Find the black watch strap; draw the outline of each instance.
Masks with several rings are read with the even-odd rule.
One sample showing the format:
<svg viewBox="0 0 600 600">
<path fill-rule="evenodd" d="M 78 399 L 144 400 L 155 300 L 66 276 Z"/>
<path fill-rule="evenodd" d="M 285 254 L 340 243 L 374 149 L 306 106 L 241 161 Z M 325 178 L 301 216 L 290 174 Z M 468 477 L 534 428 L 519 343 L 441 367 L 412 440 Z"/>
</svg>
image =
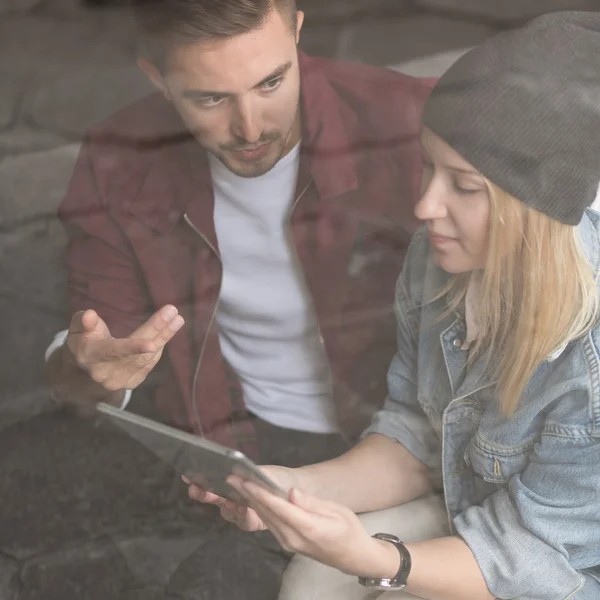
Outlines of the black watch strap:
<svg viewBox="0 0 600 600">
<path fill-rule="evenodd" d="M 396 547 L 400 555 L 401 560 L 399 569 L 396 575 L 393 579 L 379 579 L 359 578 L 359 583 L 364 586 L 370 588 L 376 588 L 380 590 L 397 590 L 405 587 L 411 570 L 411 558 L 410 553 L 404 544 L 394 535 L 382 533 L 378 533 L 372 536 L 377 539 L 391 543 Z"/>
</svg>

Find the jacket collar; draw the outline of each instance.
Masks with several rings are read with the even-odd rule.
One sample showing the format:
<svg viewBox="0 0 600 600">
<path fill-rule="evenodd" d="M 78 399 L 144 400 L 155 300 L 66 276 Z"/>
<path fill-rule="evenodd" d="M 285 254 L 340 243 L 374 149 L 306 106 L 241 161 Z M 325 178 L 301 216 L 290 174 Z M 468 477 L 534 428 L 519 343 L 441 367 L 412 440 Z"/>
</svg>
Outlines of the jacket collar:
<svg viewBox="0 0 600 600">
<path fill-rule="evenodd" d="M 348 132 L 349 126 L 356 130 L 358 126 L 356 114 L 340 101 L 340 97 L 328 79 L 323 67 L 324 63 L 323 59 L 309 57 L 300 51 L 299 56 L 301 79 L 302 140 L 301 151 L 307 170 L 314 181 L 321 199 L 328 200 L 354 190 L 358 187 L 357 166 L 354 146 Z"/>
</svg>

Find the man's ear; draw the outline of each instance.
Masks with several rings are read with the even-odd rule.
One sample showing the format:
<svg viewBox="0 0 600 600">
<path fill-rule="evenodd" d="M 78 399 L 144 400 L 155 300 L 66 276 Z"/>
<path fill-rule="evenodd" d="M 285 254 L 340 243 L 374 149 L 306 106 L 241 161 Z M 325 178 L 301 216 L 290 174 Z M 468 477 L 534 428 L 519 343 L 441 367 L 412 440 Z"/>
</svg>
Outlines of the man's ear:
<svg viewBox="0 0 600 600">
<path fill-rule="evenodd" d="M 298 45 L 300 38 L 300 31 L 301 31 L 304 20 L 304 12 L 302 11 L 297 11 L 296 22 L 296 42 Z"/>
<path fill-rule="evenodd" d="M 146 58 L 141 56 L 136 60 L 139 67 L 145 74 L 156 88 L 164 95 L 167 100 L 171 100 L 170 93 L 162 75 L 159 70 L 151 61 Z"/>
</svg>

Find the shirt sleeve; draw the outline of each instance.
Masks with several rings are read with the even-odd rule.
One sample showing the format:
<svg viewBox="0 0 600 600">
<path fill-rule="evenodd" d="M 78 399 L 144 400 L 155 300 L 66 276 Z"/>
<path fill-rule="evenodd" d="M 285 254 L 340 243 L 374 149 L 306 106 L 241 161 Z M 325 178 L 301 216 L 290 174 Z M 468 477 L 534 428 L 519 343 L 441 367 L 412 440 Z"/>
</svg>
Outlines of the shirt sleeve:
<svg viewBox="0 0 600 600">
<path fill-rule="evenodd" d="M 500 598 L 525 598 L 533 600 L 565 600 L 572 597 L 584 584 L 584 578 L 578 570 L 600 563 L 600 438 L 580 431 L 565 435 L 543 435 L 536 447 L 525 471 L 511 478 L 507 489 L 501 489 L 490 496 L 480 505 L 471 506 L 454 519 L 455 528 L 473 552 L 491 593 Z"/>
<path fill-rule="evenodd" d="M 121 227 L 110 213 L 106 202 L 97 184 L 95 162 L 103 162 L 101 157 L 95 161 L 91 144 L 88 139 L 84 139 L 69 188 L 59 210 L 59 216 L 67 234 L 66 264 L 68 271 L 68 296 L 71 314 L 81 310 L 93 309 L 99 314 L 115 337 L 126 337 L 146 321 L 154 311 L 138 262 Z"/>
<path fill-rule="evenodd" d="M 63 346 L 66 341 L 68 333 L 68 330 L 62 330 L 57 333 L 45 352 L 45 359 L 46 363 L 54 352 Z M 122 410 L 126 409 L 127 405 L 128 405 L 132 395 L 132 389 L 126 389 L 124 395 L 120 408 Z"/>
</svg>

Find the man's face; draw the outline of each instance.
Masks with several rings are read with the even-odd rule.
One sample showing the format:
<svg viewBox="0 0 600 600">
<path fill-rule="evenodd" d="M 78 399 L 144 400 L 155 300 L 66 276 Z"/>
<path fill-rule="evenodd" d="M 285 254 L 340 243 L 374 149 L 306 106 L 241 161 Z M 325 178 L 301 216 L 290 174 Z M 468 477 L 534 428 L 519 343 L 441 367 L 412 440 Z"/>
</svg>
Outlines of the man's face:
<svg viewBox="0 0 600 600">
<path fill-rule="evenodd" d="M 299 12 L 297 32 L 293 32 L 288 17 L 273 10 L 261 28 L 226 40 L 207 40 L 194 44 L 177 46 L 170 51 L 167 71 L 159 79 L 143 67 L 179 112 L 184 122 L 202 146 L 215 155 L 233 172 L 244 177 L 256 177 L 268 172 L 297 142 L 300 134 L 299 111 L 300 77 L 297 50 L 297 42 L 303 15 Z"/>
</svg>

